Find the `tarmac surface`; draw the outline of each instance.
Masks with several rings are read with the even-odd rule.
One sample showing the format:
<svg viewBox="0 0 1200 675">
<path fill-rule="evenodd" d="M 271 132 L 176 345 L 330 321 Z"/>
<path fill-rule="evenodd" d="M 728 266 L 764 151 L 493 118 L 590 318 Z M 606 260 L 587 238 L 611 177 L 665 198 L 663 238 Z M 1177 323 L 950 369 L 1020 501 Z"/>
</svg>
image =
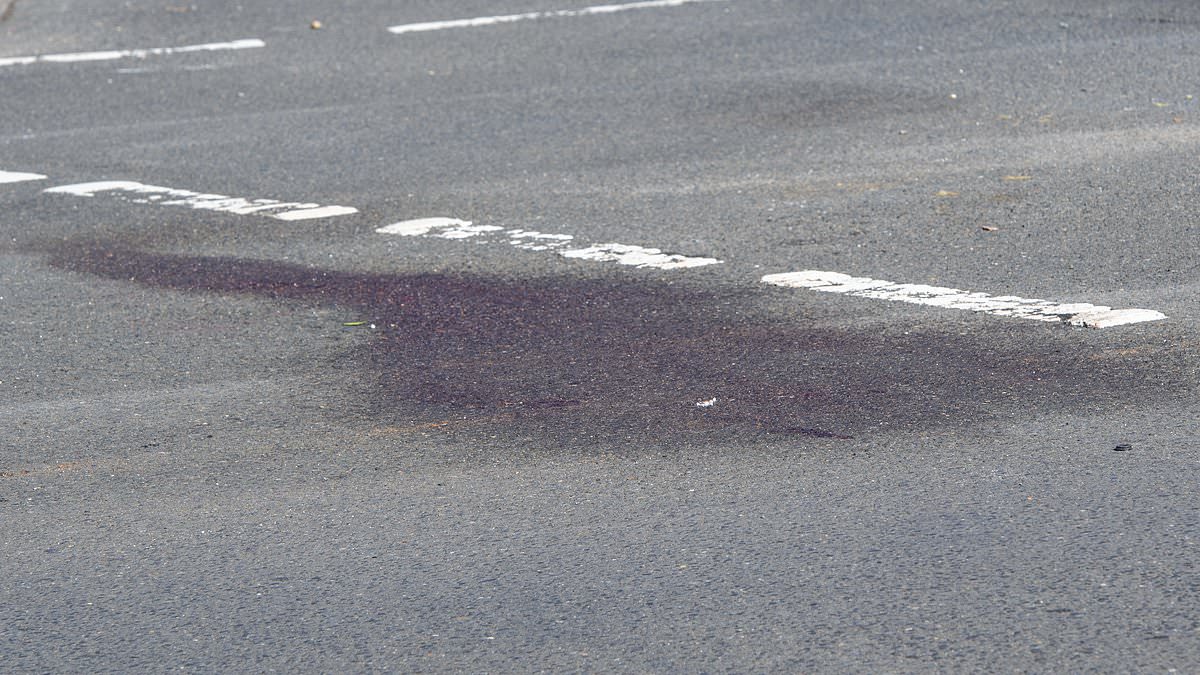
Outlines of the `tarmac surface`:
<svg viewBox="0 0 1200 675">
<path fill-rule="evenodd" d="M 1200 664 L 1200 399 L 1200 187 L 1200 8 L 1191 2 L 799 3 L 782 0 L 661 0 L 592 9 L 558 0 L 316 3 L 0 0 L 0 650 L 4 672 L 285 671 L 927 672 L 931 671 L 1192 671 Z M 852 276 L 860 288 L 773 286 L 763 276 L 814 271 Z M 1101 328 L 1070 325 L 1096 308 L 1147 310 L 1152 319 Z"/>
</svg>

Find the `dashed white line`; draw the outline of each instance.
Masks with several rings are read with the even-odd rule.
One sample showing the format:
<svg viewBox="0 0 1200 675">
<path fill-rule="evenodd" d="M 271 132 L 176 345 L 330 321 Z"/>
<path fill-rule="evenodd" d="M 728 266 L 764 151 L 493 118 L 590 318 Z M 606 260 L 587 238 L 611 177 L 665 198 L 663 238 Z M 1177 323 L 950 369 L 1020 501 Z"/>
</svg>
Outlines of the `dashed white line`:
<svg viewBox="0 0 1200 675">
<path fill-rule="evenodd" d="M 19 172 L 12 172 L 0 170 L 0 184 L 11 183 L 40 180 L 48 178 L 42 174 Z"/>
<path fill-rule="evenodd" d="M 562 257 L 615 263 L 629 266 L 667 270 L 697 267 L 722 263 L 719 259 L 665 253 L 658 249 L 615 243 L 593 244 L 585 248 L 567 248 L 574 239 L 573 235 L 518 229 L 508 229 L 491 225 L 476 225 L 468 221 L 443 217 L 433 217 L 405 221 L 378 228 L 377 233 L 405 236 L 417 236 L 447 239 L 479 239 L 488 243 L 506 243 L 519 249 L 533 251 L 554 251 Z"/>
<path fill-rule="evenodd" d="M 133 203 L 179 206 L 243 215 L 260 214 L 287 221 L 292 221 L 331 217 L 356 213 L 358 209 L 342 206 L 324 206 L 314 203 L 286 202 L 270 199 L 247 199 L 144 184 L 131 181 L 101 181 L 48 188 L 43 192 L 88 197 L 93 197 L 102 192 L 112 192 Z"/>
<path fill-rule="evenodd" d="M 514 22 L 552 18 L 563 18 L 607 14 L 632 10 L 675 7 L 690 4 L 714 2 L 723 2 L 728 0 L 646 0 L 639 2 L 590 6 L 580 9 L 530 12 L 517 14 L 479 17 L 463 19 L 405 24 L 389 27 L 387 31 L 398 34 L 433 31 L 458 28 L 481 27 Z"/>
<path fill-rule="evenodd" d="M 1084 303 L 1067 304 L 1038 299 L 1030 299 L 1013 296 L 996 296 L 952 288 L 915 284 L 898 283 L 825 271 L 808 270 L 797 272 L 767 275 L 762 278 L 762 282 L 778 286 L 810 289 L 823 292 L 987 313 L 994 315 L 1051 322 L 1063 322 L 1076 326 L 1102 328 L 1165 319 L 1165 315 L 1157 311 L 1144 309 L 1116 309 Z"/>
<path fill-rule="evenodd" d="M 1166 319 L 1160 311 L 1136 308 L 1119 309 L 1087 303 L 1064 303 L 1006 295 L 998 296 L 952 288 L 918 284 L 899 283 L 827 271 L 807 270 L 762 276 L 761 282 L 782 287 L 801 288 L 838 294 L 985 313 L 998 316 L 1062 323 L 1083 327 L 1102 328 Z M 570 248 L 574 235 L 482 225 L 450 217 L 432 217 L 399 222 L 376 229 L 377 234 L 430 237 L 454 240 L 476 239 L 488 243 L 503 243 L 527 251 L 553 251 L 562 257 L 665 270 L 690 268 L 724 263 L 714 258 L 665 253 L 659 249 L 616 243 L 593 244 L 582 248 Z M 45 193 L 92 197 L 100 193 L 113 193 L 132 203 L 180 206 L 242 215 L 259 214 L 286 221 L 299 221 L 358 213 L 354 207 L 261 199 L 250 199 L 150 185 L 132 181 L 99 181 L 46 188 Z M 0 170 L 0 184 L 47 179 L 41 174 Z M 699 402 L 700 407 L 715 404 L 715 400 Z"/>
<path fill-rule="evenodd" d="M 265 47 L 266 43 L 260 39 L 240 39 L 229 42 L 212 43 L 171 47 L 163 47 L 139 49 L 53 54 L 30 56 L 0 58 L 0 67 L 28 65 L 39 63 L 70 63 L 91 62 L 132 58 L 142 59 L 154 56 L 201 52 L 253 49 Z"/>
</svg>

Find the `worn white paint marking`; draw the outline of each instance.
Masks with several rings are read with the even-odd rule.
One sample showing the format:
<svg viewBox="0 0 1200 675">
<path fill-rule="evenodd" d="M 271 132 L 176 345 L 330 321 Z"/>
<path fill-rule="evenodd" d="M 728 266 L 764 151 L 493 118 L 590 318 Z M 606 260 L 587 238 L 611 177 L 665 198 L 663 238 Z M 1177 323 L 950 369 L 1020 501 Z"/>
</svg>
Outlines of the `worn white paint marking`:
<svg viewBox="0 0 1200 675">
<path fill-rule="evenodd" d="M 1083 312 L 1073 316 L 1069 321 L 1072 325 L 1096 328 L 1104 328 L 1135 323 L 1153 321 L 1165 319 L 1165 315 L 1157 311 L 1143 309 L 1132 308 L 1128 309 L 1120 309 L 1098 310 L 1090 312 Z"/>
<path fill-rule="evenodd" d="M 607 14 L 632 10 L 675 7 L 690 4 L 713 2 L 723 2 L 728 0 L 644 0 L 646 1 L 592 6 L 579 9 L 532 12 L 508 15 L 479 17 L 464 19 L 405 24 L 390 27 L 386 30 L 396 34 L 433 31 L 459 28 L 482 27 L 515 22 L 553 18 L 563 18 Z"/>
<path fill-rule="evenodd" d="M 98 192 L 113 190 L 135 190 L 140 187 L 144 187 L 141 183 L 126 181 L 102 181 L 49 188 L 44 192 L 51 193 L 59 193 L 80 196 L 92 197 Z"/>
<path fill-rule="evenodd" d="M 905 284 L 848 275 L 833 272 L 809 270 L 798 272 L 768 275 L 761 278 L 764 283 L 785 287 L 804 288 L 831 293 L 988 313 L 994 315 L 1052 322 L 1063 322 L 1076 326 L 1100 328 L 1165 319 L 1165 315 L 1157 311 L 1141 309 L 1116 309 L 1084 303 L 1063 304 L 1041 299 L 1030 299 L 1013 296 L 996 296 L 951 288 L 914 284 Z"/>
<path fill-rule="evenodd" d="M 260 214 L 287 221 L 323 218 L 356 213 L 358 209 L 342 206 L 323 206 L 315 203 L 285 202 L 269 199 L 247 199 L 144 184 L 131 181 L 101 181 L 48 188 L 44 192 L 87 197 L 93 197 L 100 193 L 115 192 L 132 203 L 181 206 L 197 209 L 232 213 L 239 215 Z"/>
<path fill-rule="evenodd" d="M 574 239 L 573 235 L 518 229 L 509 229 L 488 225 L 476 225 L 471 222 L 448 217 L 431 217 L 394 223 L 377 229 L 378 233 L 405 236 L 435 237 L 445 239 L 474 239 L 483 243 L 504 243 L 523 250 L 536 251 L 555 251 L 562 257 L 609 262 L 645 268 L 674 269 L 703 266 L 723 262 L 716 259 L 667 254 L 658 249 L 613 243 L 597 244 L 582 249 L 566 249 Z"/>
<path fill-rule="evenodd" d="M 33 173 L 15 172 L 11 172 L 0 170 L 0 184 L 11 183 L 40 180 L 48 178 L 43 175 Z"/>
<path fill-rule="evenodd" d="M 536 251 L 543 251 L 556 249 L 566 245 L 575 238 L 571 235 L 547 233 L 515 229 L 506 231 L 510 245 L 523 250 Z"/>
<path fill-rule="evenodd" d="M 165 47 L 123 50 L 115 50 L 0 58 L 0 67 L 9 66 L 29 65 L 37 63 L 72 63 L 91 62 L 132 58 L 142 59 L 152 56 L 204 52 L 251 49 L 266 47 L 265 41 L 258 39 L 241 39 L 229 42 L 200 44 L 175 47 Z"/>
<path fill-rule="evenodd" d="M 697 267 L 721 263 L 722 261 L 714 258 L 694 257 L 664 253 L 660 249 L 614 243 L 605 243 L 579 249 L 560 251 L 560 255 L 570 258 L 609 262 L 642 268 L 675 269 Z"/>
<path fill-rule="evenodd" d="M 279 220 L 292 221 L 333 217 L 357 213 L 357 209 L 352 207 L 340 206 L 326 206 L 322 207 L 298 209 L 272 215 Z"/>
<path fill-rule="evenodd" d="M 433 236 L 445 239 L 465 239 L 479 237 L 494 232 L 499 232 L 504 229 L 497 226 L 475 225 L 465 225 L 454 228 L 446 229 L 433 234 Z"/>
<path fill-rule="evenodd" d="M 470 221 L 441 217 L 433 217 L 400 222 L 377 229 L 377 233 L 398 234 L 402 236 L 427 236 L 445 239 L 457 240 L 484 237 L 501 233 L 510 238 L 510 243 L 517 245 L 523 243 L 513 237 L 526 231 L 521 230 L 507 230 L 499 226 L 485 225 L 475 225 Z M 571 239 L 570 235 L 560 235 Z"/>
<path fill-rule="evenodd" d="M 376 229 L 376 233 L 389 234 L 395 234 L 403 236 L 419 236 L 426 235 L 436 230 L 448 228 L 454 228 L 471 225 L 471 222 L 445 217 L 431 217 L 400 222 Z"/>
</svg>

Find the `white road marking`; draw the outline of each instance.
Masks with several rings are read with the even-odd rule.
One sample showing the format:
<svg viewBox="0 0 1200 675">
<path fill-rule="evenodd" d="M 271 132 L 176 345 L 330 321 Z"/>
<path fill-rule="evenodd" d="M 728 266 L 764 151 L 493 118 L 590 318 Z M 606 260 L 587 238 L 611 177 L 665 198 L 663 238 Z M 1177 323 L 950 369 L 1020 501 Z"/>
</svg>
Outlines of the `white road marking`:
<svg viewBox="0 0 1200 675">
<path fill-rule="evenodd" d="M 555 251 L 562 257 L 617 263 L 641 268 L 674 269 L 704 266 L 723 262 L 713 258 L 690 257 L 676 254 L 667 254 L 658 249 L 613 243 L 592 245 L 586 248 L 566 249 L 574 239 L 573 235 L 541 232 L 521 229 L 509 229 L 488 225 L 475 225 L 469 221 L 443 217 L 431 217 L 394 223 L 377 229 L 376 233 L 449 239 L 480 239 L 486 243 L 504 243 L 523 250 L 536 251 Z"/>
<path fill-rule="evenodd" d="M 434 231 L 471 225 L 470 221 L 464 221 L 452 218 L 440 217 L 431 217 L 400 222 L 376 229 L 376 233 L 389 234 L 395 234 L 403 236 L 416 236 L 427 235 Z"/>
<path fill-rule="evenodd" d="M 11 172 L 0 170 L 0 184 L 9 183 L 13 183 L 46 179 L 47 177 L 43 175 L 33 173 L 15 172 Z"/>
<path fill-rule="evenodd" d="M 325 206 L 321 207 L 300 209 L 271 215 L 275 218 L 286 221 L 292 221 L 333 217 L 357 213 L 357 209 L 352 207 L 340 206 Z"/>
<path fill-rule="evenodd" d="M 266 47 L 265 42 L 260 39 L 241 39 L 229 42 L 169 47 L 56 54 L 0 58 L 0 67 L 9 66 L 29 65 L 37 63 L 71 63 L 90 62 L 131 58 L 143 59 L 152 56 L 179 54 L 186 53 L 249 49 Z"/>
<path fill-rule="evenodd" d="M 132 203 L 180 206 L 242 215 L 259 214 L 287 221 L 292 221 L 323 218 L 356 213 L 358 209 L 342 206 L 324 206 L 313 203 L 285 202 L 269 199 L 249 199 L 149 185 L 131 181 L 101 181 L 48 188 L 43 192 L 88 197 L 92 197 L 102 192 L 115 192 Z"/>
<path fill-rule="evenodd" d="M 612 243 L 594 245 L 587 248 L 559 252 L 564 257 L 617 263 L 642 268 L 674 269 L 704 266 L 723 262 L 715 258 L 693 257 L 663 253 L 660 249 Z"/>
<path fill-rule="evenodd" d="M 1165 315 L 1157 311 L 1142 309 L 1116 309 L 1084 303 L 1061 304 L 1046 300 L 1021 298 L 1014 296 L 996 296 L 951 288 L 914 284 L 905 284 L 847 275 L 834 272 L 808 270 L 796 272 L 762 276 L 762 282 L 782 287 L 803 288 L 831 293 L 980 312 L 994 315 L 1051 322 L 1063 322 L 1076 326 L 1103 328 L 1141 322 L 1165 319 Z"/>
<path fill-rule="evenodd" d="M 515 229 L 506 231 L 510 244 L 523 250 L 538 251 L 553 250 L 563 246 L 573 239 L 573 235 L 545 233 Z"/>
<path fill-rule="evenodd" d="M 458 28 L 481 27 L 514 22 L 552 18 L 562 18 L 606 14 L 632 10 L 675 7 L 689 4 L 713 2 L 723 2 L 729 0 L 646 0 L 638 2 L 591 6 L 580 9 L 531 12 L 509 15 L 479 17 L 464 19 L 405 24 L 389 27 L 387 31 L 398 34 L 433 31 Z"/>
</svg>

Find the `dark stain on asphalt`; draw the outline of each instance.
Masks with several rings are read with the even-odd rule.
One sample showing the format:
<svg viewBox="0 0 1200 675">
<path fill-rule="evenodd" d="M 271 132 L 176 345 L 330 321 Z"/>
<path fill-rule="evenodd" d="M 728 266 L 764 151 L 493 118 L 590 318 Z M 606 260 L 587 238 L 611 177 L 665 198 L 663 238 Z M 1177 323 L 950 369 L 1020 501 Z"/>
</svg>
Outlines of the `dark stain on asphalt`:
<svg viewBox="0 0 1200 675">
<path fill-rule="evenodd" d="M 446 274 L 393 275 L 323 270 L 270 261 L 152 253 L 103 242 L 58 244 L 49 256 L 54 266 L 107 278 L 195 293 L 249 294 L 309 305 L 341 308 L 376 325 L 370 341 L 350 356 L 366 383 L 363 402 L 342 414 L 366 417 L 374 424 L 470 430 L 479 434 L 509 434 L 563 447 L 594 447 L 631 442 L 683 447 L 698 440 L 737 440 L 764 434 L 835 442 L 891 430 L 919 430 L 976 423 L 1052 409 L 1100 409 L 1164 391 L 1164 371 L 1142 364 L 1096 366 L 1076 331 L 1019 322 L 997 323 L 995 331 L 1027 331 L 1028 340 L 1000 340 L 998 344 L 1024 344 L 1020 351 L 991 346 L 978 337 L 914 329 L 911 335 L 811 327 L 746 311 L 756 297 L 777 291 L 757 287 L 709 290 L 619 276 L 617 280 L 556 277 L 517 280 Z"/>
</svg>

